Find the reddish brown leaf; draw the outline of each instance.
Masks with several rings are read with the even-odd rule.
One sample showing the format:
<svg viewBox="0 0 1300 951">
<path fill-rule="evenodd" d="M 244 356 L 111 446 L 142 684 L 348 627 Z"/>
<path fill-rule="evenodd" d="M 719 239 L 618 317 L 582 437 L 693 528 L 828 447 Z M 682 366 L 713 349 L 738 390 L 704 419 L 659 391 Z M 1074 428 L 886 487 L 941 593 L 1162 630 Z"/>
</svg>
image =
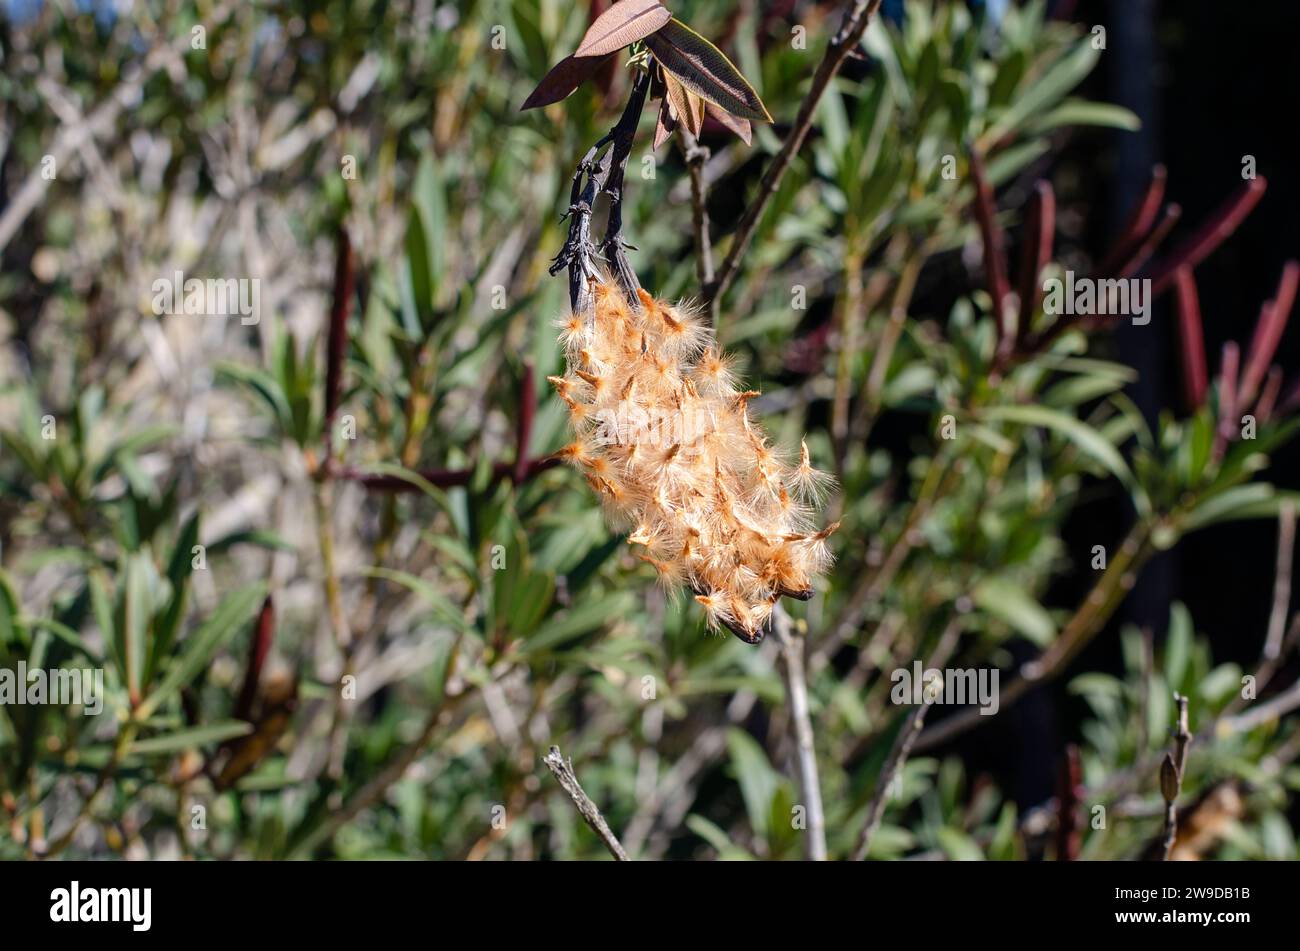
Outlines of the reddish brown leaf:
<svg viewBox="0 0 1300 951">
<path fill-rule="evenodd" d="M 672 116 L 669 102 L 666 96 L 662 100 L 658 115 L 652 149 L 657 150 L 672 134 L 676 130 L 677 122 Z"/>
<path fill-rule="evenodd" d="M 521 111 L 548 105 L 562 100 L 572 93 L 578 86 L 596 73 L 609 58 L 609 56 L 580 58 L 569 56 L 557 63 L 548 73 L 521 106 Z"/>
<path fill-rule="evenodd" d="M 705 110 L 708 115 L 735 134 L 747 145 L 752 144 L 752 131 L 750 122 L 746 119 L 735 116 L 713 103 L 705 100 Z"/>
<path fill-rule="evenodd" d="M 588 29 L 574 56 L 581 58 L 600 56 L 611 54 L 635 42 L 643 40 L 663 27 L 671 18 L 671 13 L 656 0 L 620 0 L 596 19 Z"/>
<path fill-rule="evenodd" d="M 663 68 L 677 77 L 685 87 L 706 100 L 739 117 L 759 121 L 773 121 L 758 95 L 739 71 L 715 45 L 673 17 L 656 33 L 646 39 L 646 43 Z"/>
<path fill-rule="evenodd" d="M 702 116 L 702 110 L 698 112 L 691 101 L 691 95 L 682 83 L 672 73 L 667 73 L 665 77 L 666 89 L 666 100 L 670 103 L 672 116 L 684 125 L 688 131 L 694 135 L 698 135 Z M 697 96 L 695 102 L 701 102 Z"/>
</svg>

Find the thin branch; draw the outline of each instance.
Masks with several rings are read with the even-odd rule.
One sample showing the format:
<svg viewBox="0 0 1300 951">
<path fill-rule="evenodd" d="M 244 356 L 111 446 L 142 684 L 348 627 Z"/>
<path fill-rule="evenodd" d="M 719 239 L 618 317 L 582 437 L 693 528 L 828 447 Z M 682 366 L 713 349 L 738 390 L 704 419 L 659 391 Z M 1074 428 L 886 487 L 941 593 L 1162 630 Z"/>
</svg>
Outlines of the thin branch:
<svg viewBox="0 0 1300 951">
<path fill-rule="evenodd" d="M 1294 504 L 1288 501 L 1281 506 L 1279 512 L 1279 529 L 1275 579 L 1273 599 L 1263 656 L 1266 661 L 1276 661 L 1281 654 L 1291 594 L 1292 566 L 1294 554 L 1296 527 L 1296 513 Z"/>
<path fill-rule="evenodd" d="M 1000 692 L 1000 710 L 1005 710 L 1033 687 L 1045 682 L 1060 674 L 1066 666 L 1091 640 L 1102 627 L 1135 582 L 1137 572 L 1152 552 L 1149 526 L 1140 520 L 1124 540 L 1104 573 L 1063 628 L 1059 637 L 1044 654 L 1023 664 L 1015 675 L 1005 681 Z M 932 749 L 986 720 L 978 708 L 968 708 L 930 727 L 919 740 L 918 750 Z"/>
<path fill-rule="evenodd" d="M 408 769 L 426 750 L 437 731 L 457 704 L 466 697 L 468 689 L 451 695 L 448 688 L 455 670 L 460 646 L 459 637 L 452 646 L 441 681 L 441 699 L 428 714 L 417 738 L 403 749 L 372 779 L 353 794 L 341 808 L 331 813 L 323 823 L 290 849 L 288 858 L 307 857 L 316 847 L 332 838 L 339 830 L 363 811 L 378 802 L 392 785 L 399 781 Z"/>
<path fill-rule="evenodd" d="M 1188 725 L 1188 698 L 1175 692 L 1174 699 L 1178 709 L 1176 726 L 1173 736 L 1175 747 L 1173 753 L 1168 753 L 1162 763 L 1160 777 L 1162 794 L 1166 804 L 1165 823 L 1162 857 L 1164 861 L 1169 861 L 1177 836 L 1177 800 L 1180 794 L 1184 775 L 1188 748 L 1192 740 Z"/>
<path fill-rule="evenodd" d="M 709 149 L 700 145 L 695 136 L 683 127 L 679 131 L 679 141 L 689 175 L 695 242 L 697 250 L 697 274 L 701 288 L 707 288 L 713 281 L 715 276 L 710 231 L 710 224 L 707 208 L 707 186 L 704 179 L 704 166 L 711 154 Z"/>
<path fill-rule="evenodd" d="M 617 861 L 630 861 L 628 855 L 604 819 L 599 810 L 582 788 L 573 770 L 572 761 L 564 758 L 559 748 L 552 745 L 548 754 L 544 757 L 544 761 L 564 790 L 572 800 L 581 816 L 602 841 Z"/>
<path fill-rule="evenodd" d="M 1267 702 L 1245 713 L 1221 719 L 1216 725 L 1216 729 L 1220 735 L 1234 734 L 1247 731 L 1276 719 L 1300 707 L 1300 680 L 1285 691 L 1275 696 Z"/>
<path fill-rule="evenodd" d="M 827 853 L 824 814 L 809 707 L 803 655 L 803 640 L 793 635 L 791 619 L 779 602 L 773 613 L 773 629 L 781 650 L 783 678 L 797 750 L 798 765 L 801 794 L 807 813 L 807 834 L 805 838 L 805 856 L 812 861 L 826 861 Z"/>
<path fill-rule="evenodd" d="M 337 478 L 356 482 L 373 491 L 399 492 L 416 492 L 423 490 L 419 482 L 394 475 L 367 473 L 359 468 L 347 467 L 336 473 Z M 468 485 L 473 481 L 476 469 L 468 468 L 449 470 L 419 470 L 412 473 L 419 479 L 441 489 Z M 523 469 L 523 478 L 526 480 L 561 464 L 561 460 L 553 456 L 530 459 Z M 505 478 L 517 479 L 519 469 L 515 462 L 498 461 L 493 463 L 490 481 L 494 483 Z"/>
<path fill-rule="evenodd" d="M 867 813 L 867 819 L 860 833 L 853 857 L 855 861 L 864 861 L 869 853 L 872 841 L 882 822 L 890 790 L 907 759 L 913 746 L 920 734 L 927 713 L 934 699 L 927 689 L 923 694 L 923 702 L 913 710 L 896 737 L 888 758 L 878 778 L 875 792 Z M 949 656 L 959 637 L 962 629 L 959 618 L 953 618 L 943 632 L 930 660 L 931 665 Z"/>
<path fill-rule="evenodd" d="M 599 275 L 595 260 L 597 256 L 602 256 L 613 264 L 616 277 L 626 295 L 634 301 L 639 283 L 625 253 L 628 246 L 622 236 L 622 193 L 625 168 L 649 87 L 649 72 L 642 72 L 637 76 L 625 110 L 616 125 L 585 154 L 574 173 L 568 212 L 570 227 L 565 243 L 550 265 L 549 272 L 553 275 L 567 268 L 569 273 L 570 306 L 575 313 L 585 312 L 591 305 L 589 281 Z M 597 198 L 602 193 L 609 195 L 610 204 L 605 236 L 598 253 L 591 239 L 591 219 Z M 611 148 L 601 154 L 601 150 L 612 144 Z"/>
<path fill-rule="evenodd" d="M 718 305 L 735 278 L 742 258 L 747 251 L 763 214 L 776 192 L 780 182 L 807 135 L 820 100 L 844 62 L 857 47 L 867 27 L 880 5 L 881 0 L 853 0 L 846 11 L 842 25 L 829 44 L 785 141 L 760 181 L 759 192 L 741 219 L 729 250 L 713 283 L 704 289 L 704 297 L 713 314 L 715 326 Z"/>
</svg>

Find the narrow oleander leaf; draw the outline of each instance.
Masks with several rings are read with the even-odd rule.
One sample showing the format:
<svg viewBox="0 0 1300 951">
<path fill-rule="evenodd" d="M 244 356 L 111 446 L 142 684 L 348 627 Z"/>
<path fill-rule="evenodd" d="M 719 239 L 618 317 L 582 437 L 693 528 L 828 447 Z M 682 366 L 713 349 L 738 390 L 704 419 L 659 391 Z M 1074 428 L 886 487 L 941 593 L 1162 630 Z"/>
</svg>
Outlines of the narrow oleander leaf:
<svg viewBox="0 0 1300 951">
<path fill-rule="evenodd" d="M 738 117 L 713 103 L 706 100 L 705 105 L 706 113 L 722 125 L 734 133 L 747 145 L 752 144 L 752 128 L 749 120 Z"/>
<path fill-rule="evenodd" d="M 548 105 L 565 99 L 579 86 L 594 75 L 609 58 L 609 55 L 601 57 L 584 57 L 568 56 L 553 67 L 520 107 L 523 111 Z"/>
<path fill-rule="evenodd" d="M 611 54 L 635 42 L 645 39 L 659 30 L 671 19 L 671 13 L 656 0 L 621 0 L 615 3 L 592 23 L 574 55 L 580 58 L 595 57 Z"/>
<path fill-rule="evenodd" d="M 702 36 L 674 18 L 646 40 L 647 45 L 666 72 L 675 76 L 689 90 L 736 116 L 749 120 L 772 122 L 771 117 L 758 95 L 741 73 L 719 49 Z"/>
</svg>

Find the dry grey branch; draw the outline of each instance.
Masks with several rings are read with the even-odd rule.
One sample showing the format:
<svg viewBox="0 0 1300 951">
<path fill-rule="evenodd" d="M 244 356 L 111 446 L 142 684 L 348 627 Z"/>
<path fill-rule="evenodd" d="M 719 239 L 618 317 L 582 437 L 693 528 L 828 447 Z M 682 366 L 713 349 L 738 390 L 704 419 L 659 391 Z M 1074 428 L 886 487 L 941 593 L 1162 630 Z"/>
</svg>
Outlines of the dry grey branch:
<svg viewBox="0 0 1300 951">
<path fill-rule="evenodd" d="M 1162 794 L 1166 804 L 1165 823 L 1162 857 L 1164 861 L 1169 861 L 1177 836 L 1177 799 L 1181 792 L 1188 749 L 1192 740 L 1188 725 L 1188 698 L 1175 692 L 1174 699 L 1178 709 L 1176 726 L 1173 735 L 1175 751 L 1167 754 L 1162 763 L 1160 777 Z"/>
<path fill-rule="evenodd" d="M 803 654 L 803 641 L 793 636 L 791 619 L 779 603 L 773 613 L 773 629 L 781 649 L 783 677 L 797 749 L 799 777 L 802 798 L 807 812 L 807 834 L 805 838 L 805 855 L 809 860 L 824 861 L 827 857 L 824 813 L 817 767 L 813 732 L 810 717 Z"/>
<path fill-rule="evenodd" d="M 563 757 L 559 748 L 553 745 L 543 760 L 572 800 L 581 816 L 598 836 L 617 861 L 630 861 L 629 857 L 594 803 L 582 788 L 573 770 L 572 762 Z"/>
</svg>

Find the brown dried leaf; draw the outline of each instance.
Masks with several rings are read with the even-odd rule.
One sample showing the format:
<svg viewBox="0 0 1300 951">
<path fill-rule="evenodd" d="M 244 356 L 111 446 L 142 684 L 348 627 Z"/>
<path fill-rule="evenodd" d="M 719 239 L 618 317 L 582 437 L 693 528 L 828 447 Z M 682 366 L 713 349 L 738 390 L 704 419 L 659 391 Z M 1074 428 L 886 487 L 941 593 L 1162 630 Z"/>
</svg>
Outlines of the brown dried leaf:
<svg viewBox="0 0 1300 951">
<path fill-rule="evenodd" d="M 685 126 L 693 135 L 698 135 L 699 129 L 696 110 L 690 102 L 690 93 L 680 81 L 671 73 L 665 73 L 666 93 L 665 99 L 670 103 L 671 109 L 670 115 Z"/>
<path fill-rule="evenodd" d="M 521 111 L 544 106 L 562 100 L 572 93 L 579 85 L 595 74 L 604 63 L 608 60 L 610 56 L 577 58 L 572 55 L 558 62 L 547 74 L 521 106 Z"/>
<path fill-rule="evenodd" d="M 592 23 L 574 55 L 581 58 L 611 54 L 633 43 L 646 38 L 660 29 L 671 19 L 671 13 L 656 0 L 619 0 Z"/>
<path fill-rule="evenodd" d="M 705 100 L 694 93 L 687 90 L 686 94 L 689 117 L 692 134 L 698 137 L 702 131 L 705 106 Z"/>
<path fill-rule="evenodd" d="M 646 39 L 647 45 L 664 69 L 675 76 L 689 90 L 736 116 L 757 121 L 773 121 L 760 98 L 744 77 L 718 48 L 675 18 L 671 18 L 660 30 Z"/>
<path fill-rule="evenodd" d="M 752 131 L 750 122 L 746 119 L 735 116 L 711 102 L 705 101 L 705 107 L 706 113 L 735 134 L 747 145 L 752 144 Z"/>
<path fill-rule="evenodd" d="M 677 123 L 671 114 L 670 104 L 666 96 L 662 100 L 658 115 L 652 148 L 652 150 L 657 150 L 672 134 L 676 129 Z"/>
</svg>

